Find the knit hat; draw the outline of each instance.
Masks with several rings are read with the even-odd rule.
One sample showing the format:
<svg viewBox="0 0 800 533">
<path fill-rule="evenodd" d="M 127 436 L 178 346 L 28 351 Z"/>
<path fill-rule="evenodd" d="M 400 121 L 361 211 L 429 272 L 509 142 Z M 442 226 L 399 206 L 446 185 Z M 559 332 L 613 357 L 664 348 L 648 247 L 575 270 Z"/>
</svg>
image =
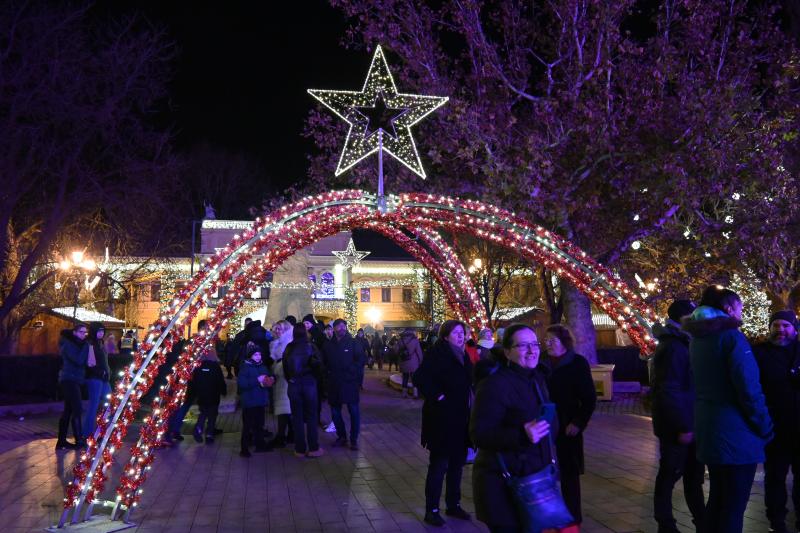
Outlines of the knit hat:
<svg viewBox="0 0 800 533">
<path fill-rule="evenodd" d="M 284 319 L 285 320 L 291 324 L 293 326 L 297 324 L 297 320 L 295 316 L 291 315 L 287 315 Z"/>
<path fill-rule="evenodd" d="M 679 323 L 683 317 L 691 314 L 695 310 L 697 306 L 693 301 L 685 299 L 680 299 L 674 301 L 669 307 L 667 313 L 669 318 L 674 321 Z"/>
<path fill-rule="evenodd" d="M 250 358 L 255 352 L 262 353 L 262 357 L 263 355 L 261 347 L 255 343 L 251 342 L 248 342 L 246 350 L 247 356 L 247 358 Z"/>
<path fill-rule="evenodd" d="M 769 319 L 769 327 L 775 320 L 783 320 L 790 323 L 797 329 L 798 323 L 796 315 L 790 310 L 783 310 L 772 314 Z"/>
<path fill-rule="evenodd" d="M 311 326 L 316 325 L 316 321 L 314 318 L 313 314 L 307 314 L 302 318 L 302 322 L 308 322 L 312 324 L 313 325 Z"/>
<path fill-rule="evenodd" d="M 105 325 L 101 322 L 91 322 L 89 326 L 89 330 L 92 334 L 92 338 L 100 331 L 105 329 Z"/>
</svg>

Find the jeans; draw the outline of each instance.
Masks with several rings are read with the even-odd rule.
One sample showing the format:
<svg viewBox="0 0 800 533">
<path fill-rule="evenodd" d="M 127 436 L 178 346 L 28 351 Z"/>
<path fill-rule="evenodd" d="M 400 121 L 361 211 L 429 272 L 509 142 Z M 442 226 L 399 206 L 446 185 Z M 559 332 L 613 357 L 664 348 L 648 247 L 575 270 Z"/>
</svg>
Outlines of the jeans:
<svg viewBox="0 0 800 533">
<path fill-rule="evenodd" d="M 403 372 L 402 375 L 402 389 L 405 390 L 409 387 L 408 386 L 411 376 L 411 373 L 409 372 Z"/>
<path fill-rule="evenodd" d="M 181 406 L 174 411 L 169 421 L 168 426 L 170 435 L 180 434 L 184 420 L 194 401 L 186 400 Z"/>
<path fill-rule="evenodd" d="M 288 384 L 288 392 L 291 408 L 291 418 L 294 436 L 295 452 L 303 454 L 309 451 L 317 451 L 319 447 L 318 434 L 317 393 L 316 380 Z"/>
<path fill-rule="evenodd" d="M 265 406 L 259 406 L 255 407 L 242 408 L 242 418 L 241 451 L 249 451 L 249 446 L 251 437 L 256 449 L 266 448 L 267 444 L 264 438 Z"/>
<path fill-rule="evenodd" d="M 193 432 L 197 435 L 202 435 L 205 425 L 205 435 L 213 439 L 215 435 L 216 421 L 218 415 L 219 403 L 211 403 L 207 404 L 199 403 L 199 415 Z"/>
<path fill-rule="evenodd" d="M 677 530 L 676 522 L 673 515 L 672 494 L 675 483 L 682 478 L 686 502 L 698 530 L 704 530 L 704 523 L 705 509 L 703 488 L 705 468 L 696 458 L 696 446 L 694 442 L 687 445 L 681 444 L 673 440 L 659 438 L 660 453 L 659 470 L 655 481 L 654 498 L 654 517 L 660 528 L 671 531 Z"/>
<path fill-rule="evenodd" d="M 81 429 L 82 400 L 81 391 L 81 387 L 78 382 L 65 380 L 60 382 L 61 392 L 64 398 L 64 409 L 59 421 L 58 441 L 62 442 L 66 440 L 68 428 L 71 422 L 74 438 L 78 441 L 83 440 L 83 435 Z"/>
<path fill-rule="evenodd" d="M 445 499 L 448 510 L 460 506 L 461 494 L 461 483 L 463 467 L 466 460 L 467 448 L 462 448 L 440 452 L 431 451 L 430 455 L 425 487 L 426 505 L 426 512 L 439 508 L 443 482 L 446 476 L 446 494 Z"/>
<path fill-rule="evenodd" d="M 787 445 L 778 441 L 772 441 L 765 447 L 766 459 L 764 464 L 765 476 L 764 482 L 766 513 L 771 526 L 780 532 L 785 526 L 785 521 L 787 513 L 787 499 L 786 478 L 790 467 L 794 478 L 792 493 L 792 499 L 796 515 L 800 510 L 800 451 L 791 445 Z M 795 519 L 800 526 L 800 515 Z"/>
<path fill-rule="evenodd" d="M 87 438 L 94 434 L 96 427 L 96 421 L 98 409 L 104 402 L 105 397 L 110 394 L 111 388 L 108 381 L 97 379 L 87 379 L 86 381 L 88 396 L 88 404 L 87 409 L 83 423 L 83 429 L 84 437 Z"/>
<path fill-rule="evenodd" d="M 346 404 L 350 420 L 350 442 L 356 444 L 358 440 L 360 428 L 360 410 L 358 402 Z M 347 435 L 346 429 L 342 413 L 342 404 L 335 405 L 331 404 L 330 406 L 333 421 L 336 428 L 337 437 L 341 439 L 346 439 Z"/>
<path fill-rule="evenodd" d="M 741 533 L 743 526 L 743 517 L 749 498 L 756 471 L 757 464 L 748 464 L 746 465 L 708 465 L 710 484 L 709 497 L 706 509 L 707 532 L 712 533 Z"/>
</svg>

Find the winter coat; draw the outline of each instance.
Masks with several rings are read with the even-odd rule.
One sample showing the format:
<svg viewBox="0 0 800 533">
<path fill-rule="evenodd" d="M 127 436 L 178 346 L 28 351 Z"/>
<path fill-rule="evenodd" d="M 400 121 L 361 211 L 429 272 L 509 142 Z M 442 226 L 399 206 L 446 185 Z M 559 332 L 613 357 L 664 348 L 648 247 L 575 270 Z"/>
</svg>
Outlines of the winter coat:
<svg viewBox="0 0 800 533">
<path fill-rule="evenodd" d="M 85 378 L 88 379 L 94 379 L 109 382 L 111 370 L 109 364 L 104 342 L 102 340 L 91 343 L 94 353 L 96 364 L 92 367 L 87 366 Z M 88 361 L 88 350 L 87 352 L 87 363 Z"/>
<path fill-rule="evenodd" d="M 267 368 L 263 363 L 257 364 L 250 359 L 246 359 L 240 366 L 237 378 L 238 391 L 242 408 L 259 407 L 267 406 L 269 400 L 268 389 L 260 385 L 258 378 L 261 375 L 269 375 Z"/>
<path fill-rule="evenodd" d="M 653 332 L 658 341 L 658 345 L 653 356 L 652 409 L 653 432 L 656 436 L 674 443 L 680 433 L 689 433 L 694 431 L 694 407 L 695 393 L 689 355 L 690 336 L 682 330 L 676 322 L 669 320 L 665 326 L 658 324 L 654 325 Z"/>
<path fill-rule="evenodd" d="M 59 382 L 70 381 L 80 383 L 84 383 L 89 345 L 85 340 L 78 339 L 70 328 L 61 332 L 59 342 L 59 353 L 63 364 L 59 374 Z"/>
<path fill-rule="evenodd" d="M 790 369 L 800 365 L 800 341 L 796 339 L 786 346 L 778 346 L 768 342 L 763 343 L 753 347 L 760 374 L 760 381 L 766 400 L 766 404 L 774 425 L 776 444 L 788 449 L 795 450 L 800 449 L 800 384 L 791 378 Z"/>
<path fill-rule="evenodd" d="M 414 373 L 418 369 L 422 362 L 423 357 L 421 345 L 417 337 L 414 333 L 403 333 L 400 337 L 399 343 L 400 351 L 400 371 L 403 373 Z"/>
<path fill-rule="evenodd" d="M 215 359 L 206 359 L 202 361 L 201 365 L 193 370 L 192 376 L 189 386 L 188 397 L 196 398 L 198 405 L 218 405 L 220 402 L 220 396 L 227 394 L 227 387 L 219 361 Z"/>
<path fill-rule="evenodd" d="M 547 381 L 550 398 L 556 405 L 559 427 L 555 442 L 562 468 L 566 472 L 584 472 L 583 433 L 596 407 L 596 392 L 588 361 L 581 355 L 569 351 L 559 358 L 550 358 L 549 363 L 550 375 Z M 573 424 L 581 430 L 576 436 L 567 436 L 565 431 L 568 424 Z"/>
<path fill-rule="evenodd" d="M 449 343 L 443 339 L 436 342 L 425 356 L 419 368 L 413 375 L 413 382 L 425 399 L 422 412 L 422 424 L 421 445 L 435 453 L 443 453 L 453 450 L 466 449 L 469 445 L 468 429 L 472 394 L 472 381 L 473 367 L 465 353 L 461 364 Z"/>
<path fill-rule="evenodd" d="M 545 438 L 535 445 L 529 439 L 524 429 L 524 424 L 539 418 L 542 400 L 549 401 L 547 388 L 541 367 L 531 370 L 510 363 L 499 365 L 494 372 L 479 383 L 469 425 L 470 437 L 479 450 L 473 466 L 473 492 L 477 519 L 491 526 L 520 527 L 517 513 L 497 459 L 497 452 L 501 453 L 510 473 L 515 476 L 525 476 L 538 472 L 554 461 L 553 450 L 550 439 Z M 551 434 L 559 431 L 557 419 L 551 427 Z"/>
<path fill-rule="evenodd" d="M 695 388 L 695 435 L 698 461 L 712 465 L 743 465 L 764 462 L 764 445 L 773 438 L 773 427 L 759 381 L 759 370 L 749 344 L 744 336 L 738 329 L 740 321 L 715 308 L 701 306 L 683 320 L 683 329 L 692 336 L 689 350 Z"/>
<path fill-rule="evenodd" d="M 333 406 L 345 404 L 354 404 L 359 402 L 359 394 L 361 370 L 366 363 L 366 356 L 361 344 L 348 333 L 341 339 L 333 338 L 325 342 L 323 346 L 322 360 L 325 374 L 329 404 Z"/>
<path fill-rule="evenodd" d="M 288 327 L 281 336 L 270 341 L 270 356 L 275 363 L 272 369 L 276 380 L 273 386 L 273 407 L 275 415 L 287 414 L 291 414 L 291 409 L 288 394 L 288 383 L 286 379 L 282 362 L 285 354 L 287 345 L 292 341 L 292 330 Z"/>
<path fill-rule="evenodd" d="M 372 356 L 372 351 L 369 340 L 364 336 L 355 336 L 356 340 L 361 344 L 365 354 L 368 359 Z"/>
</svg>

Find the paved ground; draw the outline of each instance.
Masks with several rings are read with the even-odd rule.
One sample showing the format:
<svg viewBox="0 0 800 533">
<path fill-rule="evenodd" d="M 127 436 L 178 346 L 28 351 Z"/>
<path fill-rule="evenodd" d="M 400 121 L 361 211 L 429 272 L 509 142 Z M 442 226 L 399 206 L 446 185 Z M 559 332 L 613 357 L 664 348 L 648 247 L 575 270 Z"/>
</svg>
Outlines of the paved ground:
<svg viewBox="0 0 800 533">
<path fill-rule="evenodd" d="M 368 372 L 367 391 L 362 397 L 362 436 L 360 452 L 328 448 L 333 436 L 321 436 L 328 455 L 318 459 L 296 459 L 288 449 L 245 459 L 238 457 L 239 414 L 222 415 L 223 436 L 212 446 L 197 444 L 189 436 L 179 447 L 159 451 L 150 480 L 145 484 L 142 505 L 132 514 L 138 532 L 357 531 L 424 531 L 424 486 L 428 454 L 418 444 L 421 401 L 404 400 L 380 382 L 387 373 Z M 656 532 L 651 515 L 652 486 L 657 464 L 656 444 L 640 402 L 629 396 L 601 404 L 586 433 L 587 472 L 582 481 L 584 497 L 584 532 Z M 61 509 L 63 486 L 74 460 L 74 452 L 54 453 L 54 418 L 0 418 L 0 531 L 9 532 L 40 530 L 57 522 Z M 767 531 L 763 508 L 763 475 L 759 472 L 746 516 L 745 531 L 762 533 Z M 674 500 L 678 520 L 683 531 L 694 531 L 678 486 Z M 449 520 L 445 531 L 486 531 L 481 524 Z M 464 507 L 472 512 L 469 465 L 464 475 Z"/>
</svg>

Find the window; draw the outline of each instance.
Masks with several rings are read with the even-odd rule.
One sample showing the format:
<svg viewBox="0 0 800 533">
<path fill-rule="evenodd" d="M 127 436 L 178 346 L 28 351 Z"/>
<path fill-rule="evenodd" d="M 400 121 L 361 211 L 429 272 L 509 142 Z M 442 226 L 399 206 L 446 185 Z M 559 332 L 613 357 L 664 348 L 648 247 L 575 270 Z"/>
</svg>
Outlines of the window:
<svg viewBox="0 0 800 533">
<path fill-rule="evenodd" d="M 161 283 L 155 283 L 150 285 L 150 302 L 159 302 L 161 297 Z"/>
<path fill-rule="evenodd" d="M 321 277 L 321 287 L 318 293 L 320 297 L 325 298 L 334 298 L 334 275 L 330 272 L 324 272 Z"/>
<path fill-rule="evenodd" d="M 261 287 L 260 288 L 260 298 L 263 299 L 269 299 L 270 293 L 270 287 L 263 286 Z"/>
<path fill-rule="evenodd" d="M 360 301 L 363 302 L 370 302 L 370 288 L 361 288 L 360 293 Z"/>
<path fill-rule="evenodd" d="M 382 302 L 386 303 L 387 302 L 391 302 L 391 288 L 383 288 L 381 289 L 382 297 Z"/>
<path fill-rule="evenodd" d="M 413 292 L 411 288 L 403 288 L 402 291 L 402 299 L 403 303 L 411 303 L 413 300 Z"/>
</svg>

